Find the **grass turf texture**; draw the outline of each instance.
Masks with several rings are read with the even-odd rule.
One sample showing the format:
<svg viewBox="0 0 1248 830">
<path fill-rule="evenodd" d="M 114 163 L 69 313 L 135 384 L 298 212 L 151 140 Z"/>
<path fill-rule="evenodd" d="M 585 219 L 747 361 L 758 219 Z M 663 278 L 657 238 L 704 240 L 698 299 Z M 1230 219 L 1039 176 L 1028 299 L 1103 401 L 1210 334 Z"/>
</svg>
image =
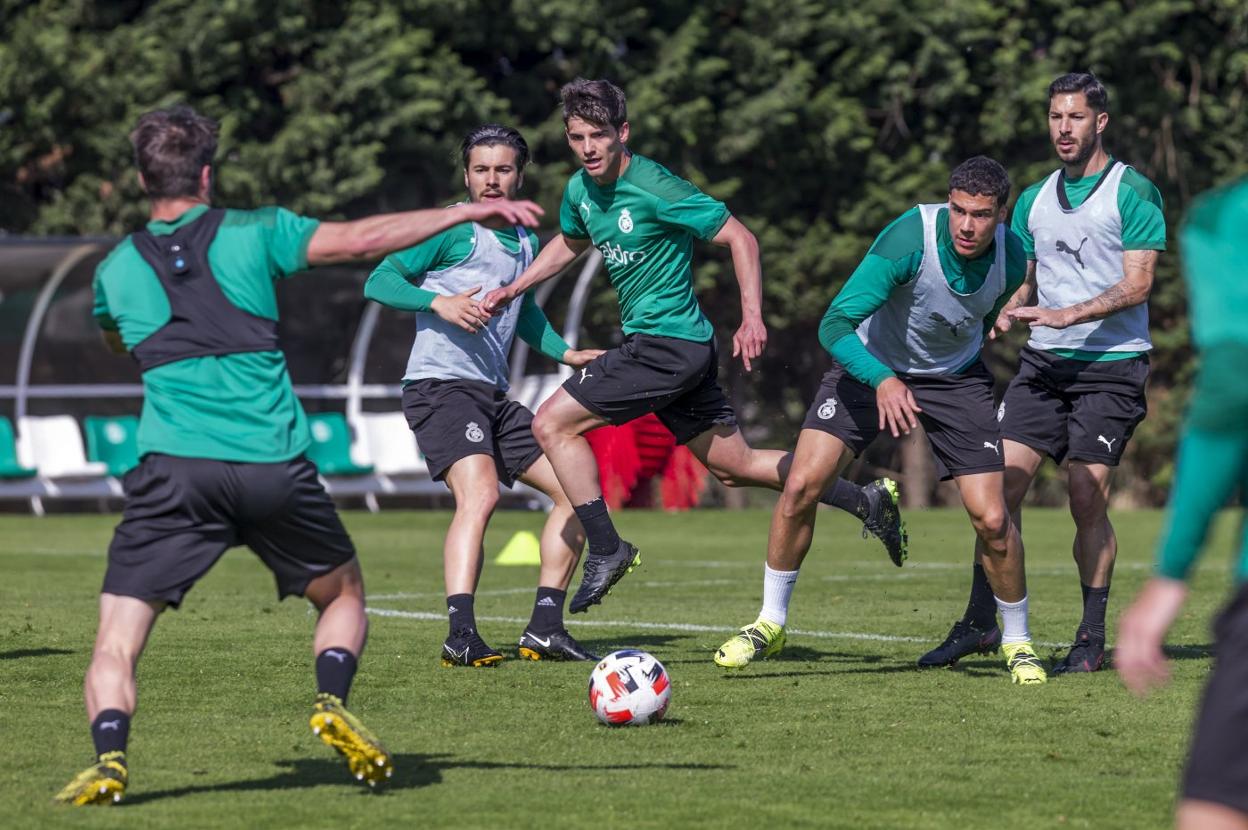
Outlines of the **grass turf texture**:
<svg viewBox="0 0 1248 830">
<path fill-rule="evenodd" d="M 1210 666 L 1208 621 L 1229 590 L 1230 521 L 1225 521 L 1195 581 L 1195 593 L 1172 634 L 1173 686 L 1142 702 L 1129 697 L 1112 673 L 1054 679 L 1043 687 L 1013 687 L 1000 656 L 967 659 L 955 670 L 917 671 L 913 660 L 941 639 L 964 605 L 969 583 L 970 530 L 957 511 L 911 512 L 911 562 L 898 571 L 848 517 L 825 510 L 795 595 L 788 647 L 779 658 L 728 674 L 711 664 L 712 650 L 757 612 L 769 514 L 706 512 L 677 515 L 634 512 L 619 516 L 619 526 L 643 551 L 643 566 L 587 615 L 571 617 L 570 631 L 598 653 L 632 645 L 655 653 L 672 674 L 673 698 L 667 723 L 624 731 L 600 726 L 585 703 L 589 665 L 506 661 L 497 669 L 444 669 L 437 660 L 445 630 L 440 549 L 449 513 L 350 514 L 345 517 L 361 552 L 373 608 L 403 615 L 376 616 L 350 705 L 395 753 L 396 773 L 386 794 L 365 792 L 306 727 L 314 690 L 311 648 L 312 616 L 303 600 L 276 601 L 270 577 L 253 556 L 231 551 L 176 611 L 160 619 L 139 670 L 140 702 L 130 745 L 131 787 L 122 807 L 90 811 L 52 807 L 51 795 L 92 758 L 80 692 L 94 631 L 96 597 L 114 517 L 0 518 L 0 730 L 8 757 L 0 773 L 0 813 L 9 827 L 351 827 L 813 826 L 827 827 L 1161 827 L 1169 818 L 1194 704 Z M 1080 611 L 1077 577 L 1069 552 L 1073 528 L 1065 512 L 1034 510 L 1026 515 L 1032 631 L 1046 657 L 1073 634 Z M 487 563 L 476 605 L 482 634 L 510 656 L 530 610 L 537 569 Z M 1114 620 L 1146 577 L 1160 515 L 1142 512 L 1114 516 L 1122 551 L 1109 612 Z M 492 556 L 517 529 L 539 529 L 541 515 L 509 511 L 496 516 L 486 542 Z"/>
</svg>

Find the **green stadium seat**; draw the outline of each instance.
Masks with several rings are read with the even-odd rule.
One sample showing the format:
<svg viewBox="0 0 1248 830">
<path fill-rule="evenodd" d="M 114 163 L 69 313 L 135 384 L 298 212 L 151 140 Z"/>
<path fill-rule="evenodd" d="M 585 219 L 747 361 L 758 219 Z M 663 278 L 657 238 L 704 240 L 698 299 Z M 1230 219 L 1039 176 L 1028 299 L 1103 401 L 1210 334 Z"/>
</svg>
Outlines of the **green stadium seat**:
<svg viewBox="0 0 1248 830">
<path fill-rule="evenodd" d="M 34 469 L 28 468 L 20 464 L 17 458 L 14 430 L 11 421 L 6 417 L 0 415 L 0 479 L 22 479 L 35 477 L 38 472 Z"/>
<path fill-rule="evenodd" d="M 134 416 L 86 416 L 83 425 L 87 441 L 87 456 L 90 461 L 102 462 L 107 465 L 109 475 L 119 477 L 138 465 L 140 459 L 137 442 L 138 418 Z"/>
<path fill-rule="evenodd" d="M 374 470 L 372 466 L 361 466 L 354 463 L 350 456 L 351 440 L 351 432 L 343 413 L 327 412 L 309 415 L 309 427 L 312 439 L 306 455 L 317 467 L 320 473 L 325 476 L 361 476 L 373 474 Z"/>
</svg>

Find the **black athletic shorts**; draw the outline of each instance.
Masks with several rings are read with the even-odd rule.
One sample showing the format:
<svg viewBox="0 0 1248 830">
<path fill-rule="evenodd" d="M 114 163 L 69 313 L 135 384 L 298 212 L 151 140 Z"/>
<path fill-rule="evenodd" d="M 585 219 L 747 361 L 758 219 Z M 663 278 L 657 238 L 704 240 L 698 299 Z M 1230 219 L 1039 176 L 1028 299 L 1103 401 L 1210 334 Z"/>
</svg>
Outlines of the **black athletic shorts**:
<svg viewBox="0 0 1248 830">
<path fill-rule="evenodd" d="M 588 410 L 616 426 L 653 412 L 674 435 L 678 444 L 686 443 L 714 426 L 737 426 L 736 415 L 718 383 L 718 355 L 714 339 L 703 343 L 653 335 L 635 334 L 628 336 L 620 347 L 608 351 L 573 374 L 562 387 Z"/>
<path fill-rule="evenodd" d="M 942 480 L 965 475 L 1002 470 L 1001 444 L 993 403 L 993 378 L 982 363 L 976 362 L 972 368 L 958 375 L 898 375 L 899 379 L 910 389 L 921 411 L 918 416 L 936 456 L 938 472 Z M 880 432 L 875 389 L 853 378 L 839 363 L 835 363 L 825 375 L 818 393 L 801 428 L 820 430 L 840 439 L 855 454 L 861 454 Z"/>
<path fill-rule="evenodd" d="M 1086 361 L 1064 358 L 1027 347 L 1021 352 L 1019 371 L 1008 386 L 998 413 L 1003 437 L 1021 443 L 1053 458 L 1059 464 L 1066 459 L 1117 466 L 1133 431 L 1147 412 L 1145 388 L 1149 372 L 1148 355 L 1109 361 Z"/>
<path fill-rule="evenodd" d="M 1248 721 L 1248 585 L 1243 585 L 1214 624 L 1215 662 L 1198 714 L 1183 784 L 1183 797 L 1222 804 L 1248 814 Z"/>
<path fill-rule="evenodd" d="M 304 457 L 277 463 L 245 463 L 149 454 L 123 478 L 125 500 L 123 516 L 110 545 L 102 592 L 179 605 L 187 592 L 231 546 L 247 545 L 275 575 L 279 597 L 303 594 L 309 582 L 354 559 L 355 549 L 318 477 L 316 467 Z"/>
<path fill-rule="evenodd" d="M 402 398 L 403 409 L 433 478 L 442 481 L 452 465 L 464 457 L 480 454 L 493 456 L 500 481 L 509 488 L 543 453 L 532 432 L 533 414 L 521 404 L 510 400 L 493 384 L 483 381 L 427 379 L 413 382 L 404 387 Z"/>
</svg>

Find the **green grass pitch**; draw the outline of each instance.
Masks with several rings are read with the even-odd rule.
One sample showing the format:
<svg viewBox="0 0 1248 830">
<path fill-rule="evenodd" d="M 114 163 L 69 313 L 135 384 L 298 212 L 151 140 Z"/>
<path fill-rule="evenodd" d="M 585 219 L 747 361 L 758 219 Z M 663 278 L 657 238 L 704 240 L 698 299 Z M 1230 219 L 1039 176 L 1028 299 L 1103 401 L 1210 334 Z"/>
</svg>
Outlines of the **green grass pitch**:
<svg viewBox="0 0 1248 830">
<path fill-rule="evenodd" d="M 847 516 L 825 510 L 794 598 L 787 651 L 776 659 L 727 674 L 709 660 L 718 643 L 757 612 L 768 521 L 766 512 L 625 513 L 617 524 L 643 551 L 643 564 L 599 608 L 570 620 L 573 633 L 599 653 L 626 646 L 650 650 L 666 664 L 674 684 L 669 719 L 661 725 L 623 731 L 599 726 L 585 703 L 589 665 L 505 661 L 498 669 L 443 669 L 436 659 L 444 632 L 440 546 L 448 512 L 349 514 L 374 608 L 370 640 L 350 703 L 396 755 L 393 785 L 379 796 L 362 790 L 306 727 L 314 687 L 311 648 L 312 615 L 301 599 L 277 603 L 268 572 L 247 552 L 232 551 L 190 595 L 181 610 L 160 620 L 139 669 L 140 707 L 131 733 L 131 788 L 122 807 L 88 811 L 52 807 L 51 795 L 92 758 L 80 691 L 94 633 L 96 596 L 114 517 L 0 518 L 0 731 L 7 757 L 0 771 L 0 822 L 9 827 L 736 827 L 956 828 L 975 827 L 1161 827 L 1168 824 L 1194 704 L 1211 665 L 1208 620 L 1228 594 L 1231 528 L 1226 520 L 1196 578 L 1193 598 L 1173 633 L 1174 684 L 1143 702 L 1129 697 L 1112 673 L 1053 680 L 1043 687 L 1014 688 L 999 656 L 969 659 L 955 670 L 916 671 L 915 657 L 941 638 L 966 601 L 971 531 L 963 513 L 935 510 L 909 513 L 912 559 L 899 571 Z M 1035 510 L 1025 517 L 1033 635 L 1052 656 L 1078 622 L 1079 588 L 1069 553 L 1073 525 L 1064 512 Z M 486 641 L 510 651 L 530 610 L 536 568 L 487 566 L 476 603 Z M 1160 516 L 1142 512 L 1114 515 L 1121 551 L 1110 614 L 1114 620 L 1146 577 Z M 486 542 L 491 557 L 516 530 L 540 528 L 540 514 L 508 512 L 497 515 Z"/>
</svg>

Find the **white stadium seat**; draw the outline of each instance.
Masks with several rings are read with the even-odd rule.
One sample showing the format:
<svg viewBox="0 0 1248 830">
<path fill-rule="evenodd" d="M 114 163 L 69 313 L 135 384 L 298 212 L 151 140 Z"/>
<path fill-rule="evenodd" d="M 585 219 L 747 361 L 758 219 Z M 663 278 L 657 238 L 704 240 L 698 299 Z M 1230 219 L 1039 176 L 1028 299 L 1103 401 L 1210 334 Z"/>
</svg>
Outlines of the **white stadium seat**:
<svg viewBox="0 0 1248 830">
<path fill-rule="evenodd" d="M 107 465 L 102 462 L 91 462 L 87 460 L 82 435 L 75 418 L 68 415 L 39 417 L 22 417 L 18 423 L 17 450 L 19 461 L 24 465 L 37 469 L 42 478 L 83 478 L 102 477 L 107 474 Z"/>
</svg>

